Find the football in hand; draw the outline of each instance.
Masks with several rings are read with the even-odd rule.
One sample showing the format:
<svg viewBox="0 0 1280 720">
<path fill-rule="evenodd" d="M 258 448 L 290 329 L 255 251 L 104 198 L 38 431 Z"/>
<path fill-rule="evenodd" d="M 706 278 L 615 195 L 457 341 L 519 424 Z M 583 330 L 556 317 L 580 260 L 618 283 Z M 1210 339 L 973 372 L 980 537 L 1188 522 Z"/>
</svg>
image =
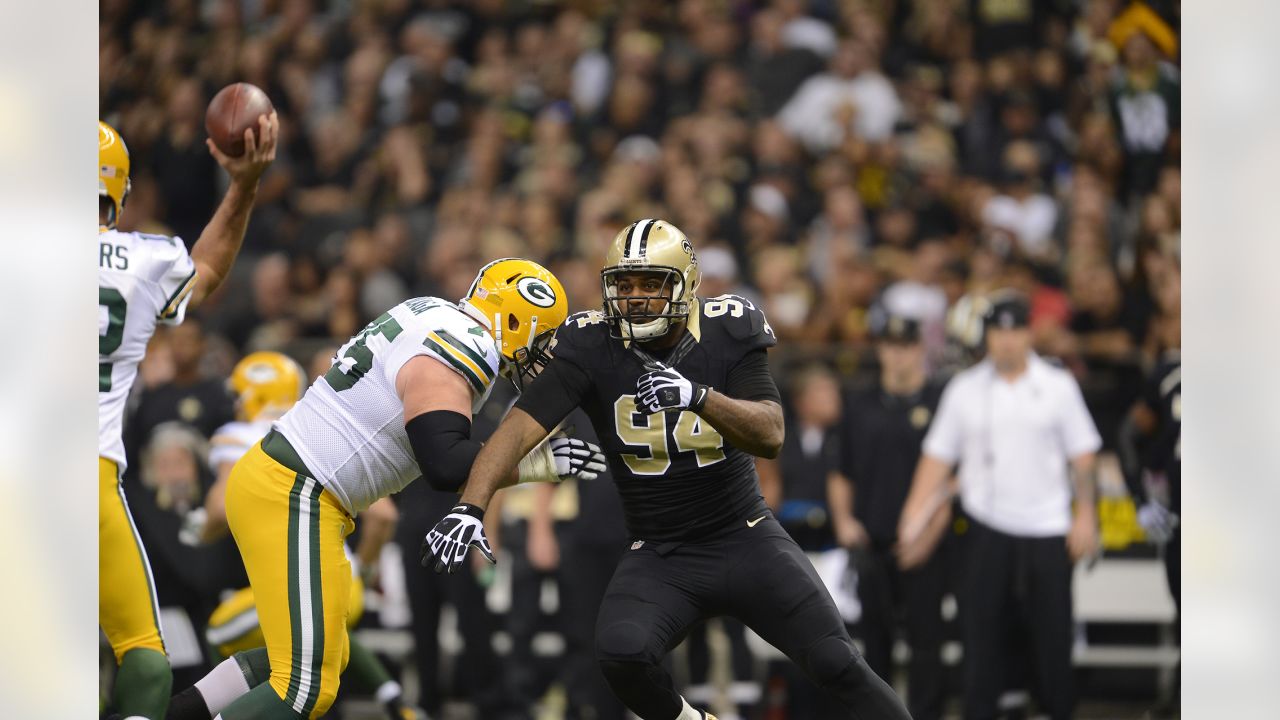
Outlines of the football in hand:
<svg viewBox="0 0 1280 720">
<path fill-rule="evenodd" d="M 241 82 L 229 85 L 218 92 L 208 106 L 205 120 L 207 133 L 219 150 L 231 157 L 241 157 L 245 152 L 244 131 L 252 128 L 258 141 L 258 118 L 273 112 L 273 106 L 266 93 L 255 85 Z"/>
</svg>

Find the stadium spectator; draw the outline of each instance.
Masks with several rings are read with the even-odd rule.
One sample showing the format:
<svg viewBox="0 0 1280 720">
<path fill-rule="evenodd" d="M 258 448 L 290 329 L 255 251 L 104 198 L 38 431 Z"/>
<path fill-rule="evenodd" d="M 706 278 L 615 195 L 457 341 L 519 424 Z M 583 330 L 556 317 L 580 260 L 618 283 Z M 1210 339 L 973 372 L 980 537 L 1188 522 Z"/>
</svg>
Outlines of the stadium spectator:
<svg viewBox="0 0 1280 720">
<path fill-rule="evenodd" d="M 947 579 L 946 566 L 951 549 L 947 540 L 922 563 L 912 554 L 919 546 L 898 545 L 897 521 L 905 503 L 922 443 L 937 406 L 943 385 L 928 378 L 919 323 L 911 318 L 881 312 L 874 328 L 880 371 L 878 383 L 849 395 L 845 403 L 845 420 L 838 432 L 839 460 L 828 471 L 826 486 L 836 541 L 858 557 L 858 594 L 862 611 L 860 631 L 869 665 L 884 678 L 893 678 L 892 650 L 898 626 L 903 625 L 911 652 L 908 707 L 915 720 L 939 720 L 945 701 L 941 650 L 943 631 L 940 609 Z M 899 569 L 899 551 L 911 569 Z"/>
</svg>

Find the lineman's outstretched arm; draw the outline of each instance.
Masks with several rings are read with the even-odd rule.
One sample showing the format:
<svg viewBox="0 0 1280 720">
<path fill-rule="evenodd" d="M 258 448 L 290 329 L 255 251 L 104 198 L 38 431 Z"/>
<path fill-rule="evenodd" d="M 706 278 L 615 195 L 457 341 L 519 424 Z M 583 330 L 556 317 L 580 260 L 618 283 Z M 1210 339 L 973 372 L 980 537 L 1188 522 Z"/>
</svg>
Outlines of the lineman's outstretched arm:
<svg viewBox="0 0 1280 720">
<path fill-rule="evenodd" d="M 549 435 L 549 431 L 518 407 L 514 407 L 504 419 L 477 456 L 465 484 L 461 502 L 485 509 L 496 491 L 510 482 L 520 460 Z"/>
<path fill-rule="evenodd" d="M 493 558 L 482 524 L 485 509 L 496 491 L 517 467 L 520 459 L 536 446 L 577 406 L 591 382 L 582 369 L 564 359 L 553 359 L 528 388 L 514 407 L 503 420 L 475 459 L 460 502 L 428 535 L 422 547 L 422 564 L 441 572 L 447 569 L 451 573 L 461 565 L 469 548 L 474 545 L 492 562 Z"/>
<path fill-rule="evenodd" d="M 466 380 L 451 368 L 435 358 L 422 355 L 410 359 L 399 371 L 396 378 L 396 388 L 403 404 L 406 432 L 424 477 L 435 490 L 457 492 L 465 481 L 482 444 L 471 437 L 473 395 Z"/>
</svg>

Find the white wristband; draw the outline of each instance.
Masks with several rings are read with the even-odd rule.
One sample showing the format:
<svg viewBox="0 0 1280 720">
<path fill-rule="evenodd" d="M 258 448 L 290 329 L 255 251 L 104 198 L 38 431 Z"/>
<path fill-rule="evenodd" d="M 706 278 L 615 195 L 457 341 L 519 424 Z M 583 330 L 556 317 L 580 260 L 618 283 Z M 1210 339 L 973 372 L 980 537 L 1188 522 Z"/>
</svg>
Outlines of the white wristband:
<svg viewBox="0 0 1280 720">
<path fill-rule="evenodd" d="M 518 462 L 518 483 L 537 482 L 558 482 L 560 478 L 557 473 L 555 460 L 548 442 L 545 440 L 540 443 L 523 458 Z"/>
</svg>

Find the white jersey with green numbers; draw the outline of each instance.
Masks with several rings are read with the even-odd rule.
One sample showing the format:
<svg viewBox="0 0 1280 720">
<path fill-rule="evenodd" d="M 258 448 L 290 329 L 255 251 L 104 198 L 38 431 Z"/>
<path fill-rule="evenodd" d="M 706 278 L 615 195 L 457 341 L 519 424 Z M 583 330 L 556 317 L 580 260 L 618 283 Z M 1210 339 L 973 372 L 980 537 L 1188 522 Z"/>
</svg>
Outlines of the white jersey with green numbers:
<svg viewBox="0 0 1280 720">
<path fill-rule="evenodd" d="M 399 491 L 421 474 L 404 427 L 403 405 L 396 391 L 396 374 L 410 359 L 423 354 L 443 363 L 465 378 L 473 394 L 473 412 L 480 408 L 492 388 L 499 366 L 498 350 L 489 332 L 452 302 L 426 297 L 407 300 L 380 316 L 338 350 L 331 368 L 311 385 L 302 399 L 275 423 L 318 481 L 337 497 L 348 512 L 354 515 L 380 498 Z"/>
<path fill-rule="evenodd" d="M 147 345 L 158 323 L 177 324 L 182 322 L 196 277 L 195 266 L 180 238 L 149 234 L 99 230 L 99 337 L 100 360 L 99 387 L 99 455 L 115 462 L 122 473 L 126 467 L 122 437 L 122 426 L 125 404 Z"/>
</svg>

